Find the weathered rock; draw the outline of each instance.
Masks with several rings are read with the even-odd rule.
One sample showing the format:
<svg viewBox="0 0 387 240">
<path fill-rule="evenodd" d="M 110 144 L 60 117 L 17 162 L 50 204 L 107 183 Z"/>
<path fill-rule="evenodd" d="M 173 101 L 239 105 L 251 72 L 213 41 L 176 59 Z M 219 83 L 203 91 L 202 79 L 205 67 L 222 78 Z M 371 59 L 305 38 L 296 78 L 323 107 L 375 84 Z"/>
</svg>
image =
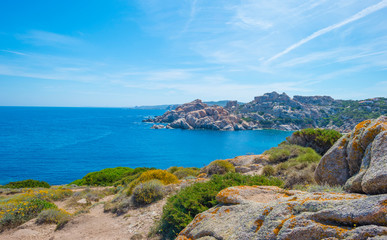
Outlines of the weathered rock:
<svg viewBox="0 0 387 240">
<path fill-rule="evenodd" d="M 351 133 L 338 140 L 321 159 L 315 172 L 315 180 L 319 183 L 327 183 L 331 185 L 345 185 L 345 189 L 351 192 L 355 192 L 371 194 L 387 193 L 387 116 L 382 116 L 375 120 L 367 120 L 358 124 Z"/>
<path fill-rule="evenodd" d="M 344 136 L 338 140 L 328 151 L 321 159 L 315 172 L 315 180 L 319 183 L 327 183 L 331 185 L 343 185 L 348 179 L 350 177 L 348 163 L 346 159 L 346 148 L 345 148 L 347 141 L 347 136 Z"/>
<path fill-rule="evenodd" d="M 374 196 L 355 194 L 323 193 L 309 193 L 298 191 L 288 191 L 275 187 L 255 186 L 251 187 L 241 186 L 224 189 L 218 194 L 217 199 L 221 204 L 202 213 L 197 215 L 193 221 L 180 233 L 177 240 L 190 239 L 222 239 L 226 240 L 237 239 L 255 239 L 259 240 L 290 239 L 304 240 L 315 239 L 355 239 L 360 240 L 387 235 L 387 194 Z"/>
<path fill-rule="evenodd" d="M 150 128 L 155 129 L 161 129 L 165 128 L 165 126 L 161 124 L 155 124 Z"/>
<path fill-rule="evenodd" d="M 362 179 L 361 185 L 364 192 L 372 194 L 387 193 L 387 131 L 383 131 L 377 135 L 372 144 L 371 153 L 371 160 L 369 166 L 364 175 Z"/>
<path fill-rule="evenodd" d="M 167 127 L 175 128 L 188 129 L 199 129 L 222 130 L 228 131 L 239 130 L 246 130 L 245 126 L 248 124 L 238 117 L 234 115 L 229 113 L 227 110 L 220 106 L 215 105 L 213 106 L 209 106 L 201 101 L 202 100 L 197 99 L 195 101 L 178 106 L 175 110 L 168 111 L 161 116 L 156 117 L 153 119 L 149 119 L 143 120 L 148 122 L 163 123 L 168 123 Z"/>
</svg>

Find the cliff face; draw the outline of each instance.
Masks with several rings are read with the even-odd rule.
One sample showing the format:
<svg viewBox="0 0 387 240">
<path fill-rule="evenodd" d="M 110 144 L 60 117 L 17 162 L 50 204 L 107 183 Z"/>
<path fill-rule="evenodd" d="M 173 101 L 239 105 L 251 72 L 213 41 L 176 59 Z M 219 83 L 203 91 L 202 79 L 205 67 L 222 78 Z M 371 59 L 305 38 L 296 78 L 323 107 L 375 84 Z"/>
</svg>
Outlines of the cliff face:
<svg viewBox="0 0 387 240">
<path fill-rule="evenodd" d="M 240 118 L 234 115 L 229 113 L 226 109 L 220 106 L 215 105 L 213 106 L 209 106 L 201 101 L 202 100 L 197 99 L 197 100 L 182 105 L 171 111 L 168 111 L 161 116 L 156 117 L 153 119 L 144 120 L 147 121 L 157 123 L 167 123 L 167 128 L 196 129 L 225 130 L 242 130 L 251 129 L 250 125 L 244 121 Z M 152 128 L 163 128 L 159 125 L 157 125 Z"/>
</svg>

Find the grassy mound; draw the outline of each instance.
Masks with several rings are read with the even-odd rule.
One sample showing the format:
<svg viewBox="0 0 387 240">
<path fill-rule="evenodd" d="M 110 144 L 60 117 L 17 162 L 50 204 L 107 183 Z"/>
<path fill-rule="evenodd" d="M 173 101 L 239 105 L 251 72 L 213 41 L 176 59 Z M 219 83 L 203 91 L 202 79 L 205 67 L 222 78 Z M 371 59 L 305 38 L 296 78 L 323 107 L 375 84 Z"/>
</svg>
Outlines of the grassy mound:
<svg viewBox="0 0 387 240">
<path fill-rule="evenodd" d="M 315 183 L 313 175 L 318 162 L 319 162 L 322 156 L 317 153 L 312 148 L 306 147 L 302 147 L 298 145 L 282 143 L 275 147 L 263 152 L 269 156 L 269 164 L 271 165 L 266 165 L 263 170 L 265 175 L 272 175 L 280 178 L 285 181 L 284 188 L 291 188 L 296 185 L 314 184 Z"/>
<path fill-rule="evenodd" d="M 81 179 L 76 180 L 71 183 L 80 186 L 110 186 L 114 184 L 116 182 L 122 179 L 126 176 L 131 174 L 134 170 L 132 168 L 124 167 L 117 167 L 115 168 L 107 168 L 100 171 L 94 172 L 89 173 L 86 175 Z"/>
<path fill-rule="evenodd" d="M 158 227 L 158 232 L 162 235 L 164 239 L 174 239 L 179 232 L 192 221 L 196 214 L 203 212 L 216 205 L 217 203 L 215 198 L 218 192 L 228 187 L 246 185 L 250 186 L 255 185 L 263 185 L 282 186 L 283 182 L 276 178 L 270 178 L 262 176 L 253 176 L 243 175 L 236 173 L 230 173 L 223 175 L 215 175 L 207 182 L 194 184 L 183 189 L 180 192 L 168 199 L 167 204 L 164 206 L 162 218 Z"/>
<path fill-rule="evenodd" d="M 50 186 L 47 182 L 35 180 L 29 179 L 26 180 L 13 182 L 11 182 L 5 185 L 1 186 L 1 188 L 50 188 Z"/>
</svg>

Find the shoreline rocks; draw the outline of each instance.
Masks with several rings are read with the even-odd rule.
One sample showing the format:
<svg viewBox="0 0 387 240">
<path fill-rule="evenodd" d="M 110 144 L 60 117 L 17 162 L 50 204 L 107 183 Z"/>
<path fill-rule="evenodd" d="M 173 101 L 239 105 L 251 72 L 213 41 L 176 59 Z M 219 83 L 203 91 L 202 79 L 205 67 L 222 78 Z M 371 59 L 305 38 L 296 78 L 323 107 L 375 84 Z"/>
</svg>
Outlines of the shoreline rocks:
<svg viewBox="0 0 387 240">
<path fill-rule="evenodd" d="M 209 106 L 201 101 L 202 100 L 197 99 L 189 103 L 187 103 L 177 107 L 175 110 L 168 111 L 162 115 L 154 118 L 155 119 L 147 119 L 143 122 L 163 123 L 167 123 L 167 128 L 177 128 L 190 130 L 195 129 L 200 129 L 221 130 L 228 131 L 252 129 L 252 127 L 246 122 L 240 118 L 235 115 L 231 114 L 224 108 L 220 106 L 215 105 L 213 106 Z M 155 128 L 160 125 L 153 125 L 152 129 Z"/>
</svg>

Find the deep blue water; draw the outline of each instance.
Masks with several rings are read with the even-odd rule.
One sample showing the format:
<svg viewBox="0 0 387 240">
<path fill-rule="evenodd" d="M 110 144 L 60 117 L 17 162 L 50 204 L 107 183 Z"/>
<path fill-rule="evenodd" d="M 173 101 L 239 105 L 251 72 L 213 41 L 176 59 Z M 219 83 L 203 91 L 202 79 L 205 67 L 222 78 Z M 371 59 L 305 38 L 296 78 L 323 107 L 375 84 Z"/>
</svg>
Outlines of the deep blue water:
<svg viewBox="0 0 387 240">
<path fill-rule="evenodd" d="M 164 111 L 158 110 L 139 110 L 120 108 L 62 108 L 40 107 L 0 107 L 0 184 L 31 178 L 46 181 L 52 184 L 64 184 L 79 178 L 90 172 L 100 170 L 104 168 L 121 166 L 134 167 L 146 166 L 165 169 L 171 166 L 190 166 L 201 167 L 216 159 L 232 158 L 236 156 L 251 153 L 259 154 L 283 141 L 291 132 L 272 130 L 226 132 L 219 131 L 199 130 L 190 131 L 177 129 L 173 130 L 164 129 L 160 130 L 150 129 L 151 124 L 140 122 L 147 116 L 161 115 Z"/>
</svg>

